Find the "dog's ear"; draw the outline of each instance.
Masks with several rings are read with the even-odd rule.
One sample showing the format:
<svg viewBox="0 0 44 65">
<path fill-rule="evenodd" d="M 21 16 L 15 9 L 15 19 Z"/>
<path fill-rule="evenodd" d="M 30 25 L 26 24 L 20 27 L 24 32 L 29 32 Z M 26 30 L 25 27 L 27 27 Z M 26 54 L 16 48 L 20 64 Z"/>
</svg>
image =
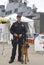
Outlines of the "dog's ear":
<svg viewBox="0 0 44 65">
<path fill-rule="evenodd" d="M 28 44 L 26 44 L 27 48 L 29 48 L 31 46 Z"/>
</svg>

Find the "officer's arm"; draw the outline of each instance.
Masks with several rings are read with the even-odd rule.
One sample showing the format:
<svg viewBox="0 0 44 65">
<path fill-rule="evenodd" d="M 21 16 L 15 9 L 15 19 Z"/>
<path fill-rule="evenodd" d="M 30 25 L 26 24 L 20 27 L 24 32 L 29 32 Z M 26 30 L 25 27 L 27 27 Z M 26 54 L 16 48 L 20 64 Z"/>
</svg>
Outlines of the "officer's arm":
<svg viewBox="0 0 44 65">
<path fill-rule="evenodd" d="M 13 23 L 10 29 L 10 32 L 13 36 L 14 32 L 14 23 Z"/>
<path fill-rule="evenodd" d="M 27 32 L 27 29 L 25 25 L 24 24 L 23 33 L 24 34 L 28 33 Z"/>
<path fill-rule="evenodd" d="M 26 37 L 27 29 L 25 25 L 24 25 L 23 31 L 23 35 L 26 41 Z"/>
</svg>

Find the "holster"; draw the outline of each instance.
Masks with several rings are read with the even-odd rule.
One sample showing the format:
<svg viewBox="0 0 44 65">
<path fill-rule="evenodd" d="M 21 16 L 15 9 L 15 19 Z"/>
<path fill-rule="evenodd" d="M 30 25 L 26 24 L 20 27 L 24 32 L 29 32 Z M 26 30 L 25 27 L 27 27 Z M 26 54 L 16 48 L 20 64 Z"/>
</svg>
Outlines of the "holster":
<svg viewBox="0 0 44 65">
<path fill-rule="evenodd" d="M 11 43 L 13 47 L 14 45 L 14 40 L 12 38 Z"/>
</svg>

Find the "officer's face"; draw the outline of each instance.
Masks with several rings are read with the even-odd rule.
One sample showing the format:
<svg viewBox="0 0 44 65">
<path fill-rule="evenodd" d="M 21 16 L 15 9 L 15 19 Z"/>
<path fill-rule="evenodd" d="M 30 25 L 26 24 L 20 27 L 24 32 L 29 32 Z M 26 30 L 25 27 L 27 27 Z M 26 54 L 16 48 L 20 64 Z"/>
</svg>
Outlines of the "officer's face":
<svg viewBox="0 0 44 65">
<path fill-rule="evenodd" d="M 17 20 L 19 23 L 21 21 L 21 17 L 18 17 Z"/>
</svg>

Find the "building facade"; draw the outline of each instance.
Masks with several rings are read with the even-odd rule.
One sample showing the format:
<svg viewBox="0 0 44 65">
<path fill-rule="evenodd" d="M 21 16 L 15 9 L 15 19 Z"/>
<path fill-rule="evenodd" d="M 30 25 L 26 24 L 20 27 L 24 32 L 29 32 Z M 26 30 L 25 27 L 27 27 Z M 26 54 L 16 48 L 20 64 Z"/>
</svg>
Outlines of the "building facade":
<svg viewBox="0 0 44 65">
<path fill-rule="evenodd" d="M 40 34 L 44 34 L 44 13 L 38 13 L 38 15 L 39 16 L 33 17 L 35 29 L 35 32 Z"/>
<path fill-rule="evenodd" d="M 0 16 L 3 16 L 1 17 L 5 16 L 5 6 L 4 5 L 0 5 Z"/>
<path fill-rule="evenodd" d="M 1 9 L 3 10 L 3 13 L 0 9 L 0 16 L 7 16 L 14 13 L 20 14 L 24 16 L 29 17 L 29 16 L 33 14 L 30 14 L 34 12 L 33 11 L 31 7 L 28 7 L 26 2 L 27 0 L 26 1 L 24 0 L 24 2 L 21 1 L 23 0 L 9 0 L 9 2 L 7 4 L 6 9 L 3 7 L 0 8 Z"/>
</svg>

